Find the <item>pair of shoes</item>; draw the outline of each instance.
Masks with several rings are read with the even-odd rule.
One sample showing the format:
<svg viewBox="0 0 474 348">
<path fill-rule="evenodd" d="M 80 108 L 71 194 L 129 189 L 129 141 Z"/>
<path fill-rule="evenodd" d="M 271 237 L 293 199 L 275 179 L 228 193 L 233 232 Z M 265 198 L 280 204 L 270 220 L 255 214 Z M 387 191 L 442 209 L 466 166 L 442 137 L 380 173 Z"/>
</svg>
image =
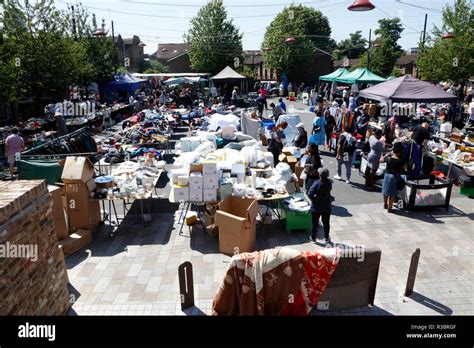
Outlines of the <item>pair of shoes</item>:
<svg viewBox="0 0 474 348">
<path fill-rule="evenodd" d="M 388 209 L 388 204 L 384 204 L 384 209 Z"/>
<path fill-rule="evenodd" d="M 345 184 L 351 184 L 351 181 L 349 180 L 344 181 L 347 183 Z"/>
<path fill-rule="evenodd" d="M 334 179 L 338 180 L 342 180 L 342 178 L 338 175 L 334 175 Z"/>
</svg>

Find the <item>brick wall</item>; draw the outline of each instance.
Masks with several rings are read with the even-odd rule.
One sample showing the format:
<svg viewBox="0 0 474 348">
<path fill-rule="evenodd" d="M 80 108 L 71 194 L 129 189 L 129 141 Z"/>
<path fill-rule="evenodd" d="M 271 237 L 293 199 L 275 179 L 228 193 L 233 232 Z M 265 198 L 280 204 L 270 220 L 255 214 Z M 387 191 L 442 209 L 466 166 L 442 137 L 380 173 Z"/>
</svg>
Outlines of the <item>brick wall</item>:
<svg viewBox="0 0 474 348">
<path fill-rule="evenodd" d="M 54 228 L 54 222 L 52 214 L 52 200 L 47 189 L 46 182 L 41 180 L 32 180 L 28 181 L 0 182 L 0 246 L 5 246 L 0 251 L 0 315 L 64 315 L 70 307 L 67 285 L 67 269 L 62 251 L 58 247 L 58 243 Z M 37 259 L 35 262 L 32 258 L 16 257 L 12 254 L 12 247 L 18 251 L 18 245 L 37 246 Z M 4 251 L 7 245 L 9 250 L 7 255 Z"/>
</svg>

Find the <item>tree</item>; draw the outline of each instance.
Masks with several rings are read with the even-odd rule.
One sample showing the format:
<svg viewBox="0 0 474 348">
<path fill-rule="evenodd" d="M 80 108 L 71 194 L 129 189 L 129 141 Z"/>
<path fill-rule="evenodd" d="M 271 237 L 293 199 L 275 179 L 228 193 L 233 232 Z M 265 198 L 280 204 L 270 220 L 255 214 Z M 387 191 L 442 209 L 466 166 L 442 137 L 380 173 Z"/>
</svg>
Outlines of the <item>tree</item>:
<svg viewBox="0 0 474 348">
<path fill-rule="evenodd" d="M 466 0 L 456 0 L 453 7 L 448 6 L 443 9 L 443 24 L 441 29 L 434 27 L 432 32 L 432 36 L 428 37 L 427 44 L 424 48 L 420 46 L 421 53 L 417 61 L 417 65 L 422 79 L 433 81 L 450 81 L 463 84 L 474 75 L 474 37 L 473 33 L 474 23 L 474 6 Z M 443 39 L 442 35 L 449 32 L 453 34 L 453 39 Z"/>
<path fill-rule="evenodd" d="M 189 53 L 192 68 L 197 71 L 210 73 L 214 74 L 217 73 L 228 65 L 240 71 L 243 67 L 242 35 L 233 23 L 233 21 L 227 18 L 227 13 L 222 0 L 212 0 L 199 10 L 198 14 L 191 21 L 189 30 L 185 36 L 185 40 L 191 45 Z"/>
<path fill-rule="evenodd" d="M 169 67 L 164 65 L 158 61 L 156 60 L 150 60 L 147 62 L 145 62 L 145 68 L 144 73 L 150 74 L 157 73 L 166 73 L 170 71 Z"/>
<path fill-rule="evenodd" d="M 290 5 L 277 15 L 267 28 L 262 45 L 263 57 L 264 62 L 267 67 L 275 69 L 280 73 L 286 73 L 290 79 L 306 71 L 313 62 L 314 57 L 322 53 L 320 50 L 326 51 L 330 49 L 330 37 L 331 31 L 328 19 L 319 11 L 312 8 L 301 5 Z M 292 38 L 296 39 L 296 43 L 286 43 L 287 38 Z"/>
<path fill-rule="evenodd" d="M 362 31 L 359 30 L 354 33 L 350 33 L 348 39 L 343 40 L 337 44 L 337 53 L 336 58 L 341 60 L 344 56 L 350 59 L 356 59 L 360 57 L 364 53 L 367 51 L 367 40 L 362 37 Z"/>
<path fill-rule="evenodd" d="M 374 41 L 377 47 L 372 46 L 369 69 L 375 73 L 382 76 L 389 76 L 392 72 L 398 57 L 399 59 L 404 52 L 398 42 L 404 29 L 403 28 L 399 18 L 394 18 L 392 19 L 382 19 L 378 21 L 379 24 L 379 28 L 375 30 L 375 34 L 378 35 Z M 368 52 L 365 52 L 361 58 L 361 66 L 368 66 Z"/>
</svg>

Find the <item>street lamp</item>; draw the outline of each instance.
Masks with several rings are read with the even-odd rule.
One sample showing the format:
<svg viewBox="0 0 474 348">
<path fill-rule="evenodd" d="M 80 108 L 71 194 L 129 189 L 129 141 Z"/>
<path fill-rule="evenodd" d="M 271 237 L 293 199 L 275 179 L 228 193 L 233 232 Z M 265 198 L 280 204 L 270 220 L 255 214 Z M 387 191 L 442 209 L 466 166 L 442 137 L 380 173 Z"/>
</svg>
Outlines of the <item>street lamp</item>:
<svg viewBox="0 0 474 348">
<path fill-rule="evenodd" d="M 105 30 L 101 28 L 97 28 L 93 34 L 93 36 L 99 37 L 103 37 L 107 34 Z"/>
<path fill-rule="evenodd" d="M 146 46 L 146 44 L 142 42 L 141 42 L 138 44 L 138 48 L 139 46 L 141 48 Z"/>
<path fill-rule="evenodd" d="M 376 7 L 368 0 L 355 0 L 348 8 L 349 11 L 369 11 L 374 9 Z"/>
</svg>

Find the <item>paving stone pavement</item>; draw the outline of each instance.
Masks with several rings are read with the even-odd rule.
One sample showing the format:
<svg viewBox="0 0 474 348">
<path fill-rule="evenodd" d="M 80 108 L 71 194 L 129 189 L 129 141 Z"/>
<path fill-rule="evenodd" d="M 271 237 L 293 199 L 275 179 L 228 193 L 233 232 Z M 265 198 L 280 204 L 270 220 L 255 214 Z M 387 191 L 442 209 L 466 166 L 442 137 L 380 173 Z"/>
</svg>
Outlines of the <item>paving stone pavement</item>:
<svg viewBox="0 0 474 348">
<path fill-rule="evenodd" d="M 70 314 L 85 315 L 205 315 L 211 313 L 212 299 L 229 265 L 230 257 L 219 253 L 217 237 L 210 237 L 197 226 L 191 233 L 186 225 L 183 230 L 185 235 L 179 236 L 178 212 L 171 213 L 153 214 L 153 221 L 143 228 L 139 219 L 130 214 L 122 223 L 121 228 L 113 239 L 109 238 L 106 225 L 94 237 L 93 244 L 66 259 L 72 295 L 76 296 Z M 331 218 L 331 238 L 337 243 L 370 247 L 376 246 L 383 250 L 374 306 L 330 313 L 314 311 L 310 314 L 324 315 L 474 315 L 474 284 L 473 201 L 466 198 L 454 198 L 449 213 L 442 209 L 426 212 L 388 214 L 379 203 L 339 206 Z M 283 231 L 279 222 L 271 226 L 265 226 L 257 232 L 257 249 L 264 249 L 280 246 L 286 246 L 301 250 L 312 250 L 323 247 L 309 242 L 305 233 L 294 233 L 288 236 Z M 181 311 L 177 268 L 184 261 L 190 261 L 193 267 L 195 307 Z M 411 255 L 418 248 L 422 249 L 414 293 L 409 297 L 403 296 Z"/>
</svg>

